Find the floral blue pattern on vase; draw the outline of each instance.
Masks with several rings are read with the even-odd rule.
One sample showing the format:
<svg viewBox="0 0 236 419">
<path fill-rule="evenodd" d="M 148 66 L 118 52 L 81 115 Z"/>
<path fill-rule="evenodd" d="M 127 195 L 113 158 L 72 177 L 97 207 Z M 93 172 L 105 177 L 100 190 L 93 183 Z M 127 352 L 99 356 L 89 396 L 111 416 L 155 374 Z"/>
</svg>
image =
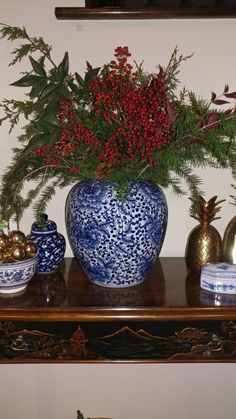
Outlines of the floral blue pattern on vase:
<svg viewBox="0 0 236 419">
<path fill-rule="evenodd" d="M 71 247 L 74 255 L 91 281 L 96 284 L 111 287 L 123 287 L 137 285 L 145 279 L 161 250 L 166 231 L 168 214 L 167 205 L 164 193 L 156 184 L 146 181 L 132 181 L 130 190 L 124 202 L 120 201 L 112 183 L 104 183 L 98 180 L 86 180 L 75 185 L 69 193 L 66 204 L 66 228 Z"/>
<path fill-rule="evenodd" d="M 58 268 L 64 258 L 65 250 L 66 246 L 65 239 L 63 235 L 57 231 L 57 226 L 55 222 L 51 220 L 48 220 L 48 214 L 41 214 L 42 222 L 44 226 L 42 230 L 42 225 L 35 221 L 32 225 L 31 229 L 31 233 L 27 238 L 32 241 L 36 244 L 38 253 L 38 261 L 37 272 L 42 273 L 48 273 L 55 272 Z"/>
</svg>

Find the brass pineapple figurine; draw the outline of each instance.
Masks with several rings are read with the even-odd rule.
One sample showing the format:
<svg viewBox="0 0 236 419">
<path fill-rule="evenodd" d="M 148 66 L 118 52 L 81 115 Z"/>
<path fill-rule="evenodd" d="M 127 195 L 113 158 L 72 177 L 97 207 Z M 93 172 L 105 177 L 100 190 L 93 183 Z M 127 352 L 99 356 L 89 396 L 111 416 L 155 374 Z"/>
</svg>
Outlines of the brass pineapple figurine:
<svg viewBox="0 0 236 419">
<path fill-rule="evenodd" d="M 203 265 L 220 261 L 222 254 L 222 240 L 220 235 L 216 228 L 210 224 L 211 222 L 221 217 L 216 217 L 216 215 L 220 210 L 219 204 L 226 200 L 225 199 L 217 201 L 217 196 L 212 197 L 208 202 L 200 195 L 195 198 L 188 198 L 192 201 L 192 205 L 190 209 L 190 216 L 196 219 L 200 224 L 193 228 L 188 237 L 187 241 L 185 258 L 186 256 L 186 263 L 189 269 L 199 271 Z"/>
<path fill-rule="evenodd" d="M 234 216 L 229 222 L 227 226 L 226 227 L 223 238 L 223 257 L 224 261 L 235 264 L 236 262 L 236 216 Z M 230 196 L 233 200 L 232 205 L 236 205 L 236 196 L 230 195 Z M 236 185 L 231 185 L 235 190 L 236 192 Z"/>
</svg>

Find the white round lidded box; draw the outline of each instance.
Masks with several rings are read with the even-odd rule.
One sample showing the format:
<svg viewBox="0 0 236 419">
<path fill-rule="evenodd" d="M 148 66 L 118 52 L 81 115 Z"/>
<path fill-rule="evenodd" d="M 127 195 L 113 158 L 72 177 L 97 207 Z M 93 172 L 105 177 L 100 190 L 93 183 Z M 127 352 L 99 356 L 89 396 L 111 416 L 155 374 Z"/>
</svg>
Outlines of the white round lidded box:
<svg viewBox="0 0 236 419">
<path fill-rule="evenodd" d="M 201 288 L 206 290 L 218 293 L 231 294 L 236 294 L 236 264 L 232 264 L 221 262 L 220 263 L 210 264 L 203 266 L 201 270 L 200 285 Z"/>
</svg>

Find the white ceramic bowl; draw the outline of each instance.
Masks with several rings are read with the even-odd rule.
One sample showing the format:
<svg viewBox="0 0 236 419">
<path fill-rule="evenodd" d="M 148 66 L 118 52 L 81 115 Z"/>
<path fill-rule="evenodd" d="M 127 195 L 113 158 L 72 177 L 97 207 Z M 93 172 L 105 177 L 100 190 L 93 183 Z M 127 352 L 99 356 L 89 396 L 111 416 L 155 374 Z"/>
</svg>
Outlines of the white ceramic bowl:
<svg viewBox="0 0 236 419">
<path fill-rule="evenodd" d="M 38 255 L 37 255 L 29 259 L 17 262 L 8 263 L 4 263 L 0 264 L 0 293 L 8 294 L 12 293 L 16 293 L 24 290 L 26 287 L 30 279 L 32 278 L 36 271 L 38 260 Z"/>
</svg>

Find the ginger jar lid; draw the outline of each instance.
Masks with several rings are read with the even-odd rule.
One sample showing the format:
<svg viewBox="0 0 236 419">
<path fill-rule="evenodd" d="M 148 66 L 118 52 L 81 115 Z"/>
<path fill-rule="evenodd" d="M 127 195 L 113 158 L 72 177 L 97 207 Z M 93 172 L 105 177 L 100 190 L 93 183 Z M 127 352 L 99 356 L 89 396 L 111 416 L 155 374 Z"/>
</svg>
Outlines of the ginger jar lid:
<svg viewBox="0 0 236 419">
<path fill-rule="evenodd" d="M 36 221 L 32 224 L 31 231 L 33 233 L 45 233 L 56 232 L 57 230 L 57 226 L 55 222 L 51 220 L 48 219 L 48 215 L 44 213 L 43 212 L 40 216 L 41 222 Z"/>
</svg>

